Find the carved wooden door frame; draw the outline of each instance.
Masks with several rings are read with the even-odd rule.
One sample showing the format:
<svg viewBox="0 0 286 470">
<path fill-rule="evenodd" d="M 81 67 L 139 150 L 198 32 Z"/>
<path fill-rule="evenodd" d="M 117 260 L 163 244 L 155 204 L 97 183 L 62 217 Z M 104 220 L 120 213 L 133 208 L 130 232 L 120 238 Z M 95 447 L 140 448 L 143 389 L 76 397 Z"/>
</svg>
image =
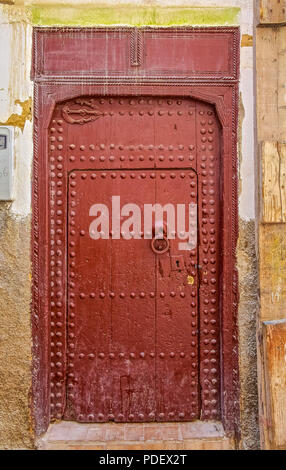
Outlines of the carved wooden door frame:
<svg viewBox="0 0 286 470">
<path fill-rule="evenodd" d="M 32 316 L 33 330 L 33 393 L 32 400 L 33 414 L 37 435 L 47 430 L 50 419 L 49 377 L 51 320 L 49 313 L 49 288 L 47 284 L 49 269 L 47 262 L 49 246 L 48 182 L 49 178 L 47 134 L 50 121 L 56 103 L 82 95 L 121 95 L 132 96 L 145 95 L 189 97 L 214 105 L 221 125 L 221 201 L 222 215 L 221 226 L 222 248 L 221 311 L 221 390 L 222 418 L 225 430 L 232 435 L 239 431 L 239 394 L 237 317 L 238 295 L 238 278 L 236 266 L 236 246 L 238 234 L 238 196 L 237 145 L 239 28 L 167 28 L 172 35 L 182 31 L 194 34 L 216 33 L 221 32 L 229 36 L 232 42 L 232 49 L 230 73 L 218 75 L 207 72 L 186 77 L 179 74 L 156 76 L 117 76 L 83 75 L 79 76 L 49 74 L 42 68 L 44 53 L 41 37 L 45 34 L 53 35 L 59 31 L 83 32 L 85 28 L 34 28 L 34 59 L 33 64 L 34 94 L 34 142 L 32 252 L 33 276 Z M 142 51 L 140 34 L 136 28 L 87 28 L 91 35 L 99 32 L 129 31 L 131 39 L 130 59 L 132 67 L 140 64 Z M 162 28 L 152 28 L 152 33 L 162 31 Z M 151 28 L 142 28 L 147 32 Z"/>
</svg>

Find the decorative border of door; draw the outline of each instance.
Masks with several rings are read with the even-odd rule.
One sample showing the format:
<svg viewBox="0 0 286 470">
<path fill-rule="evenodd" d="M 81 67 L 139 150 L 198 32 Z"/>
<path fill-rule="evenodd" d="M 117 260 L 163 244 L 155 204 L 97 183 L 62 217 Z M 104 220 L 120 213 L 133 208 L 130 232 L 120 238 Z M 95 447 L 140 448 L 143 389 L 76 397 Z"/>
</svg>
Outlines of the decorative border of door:
<svg viewBox="0 0 286 470">
<path fill-rule="evenodd" d="M 113 28 L 35 28 L 33 45 L 34 115 L 33 215 L 32 250 L 33 276 L 32 317 L 33 329 L 33 393 L 32 404 L 36 433 L 40 434 L 46 430 L 50 421 L 50 388 L 51 336 L 58 334 L 57 340 L 62 343 L 65 354 L 65 320 L 61 319 L 58 331 L 54 330 L 54 320 L 50 317 L 49 296 L 50 268 L 48 263 L 51 240 L 49 229 L 49 180 L 51 171 L 48 161 L 48 128 L 56 103 L 81 95 L 114 96 L 123 95 L 127 96 L 146 95 L 187 97 L 211 104 L 215 107 L 221 127 L 221 185 L 220 192 L 222 213 L 221 222 L 221 245 L 222 277 L 220 281 L 221 349 L 221 392 L 222 420 L 226 431 L 230 434 L 238 433 L 239 423 L 238 337 L 237 332 L 238 278 L 236 267 L 236 246 L 238 234 L 238 186 L 237 153 L 238 80 L 239 28 Z M 130 73 L 126 74 L 119 72 L 104 75 L 91 71 L 80 73 L 62 74 L 45 68 L 45 39 L 53 38 L 59 32 L 75 37 L 82 34 L 92 40 L 96 39 L 96 35 L 117 33 L 126 36 L 129 45 Z M 213 34 L 227 44 L 226 54 L 229 70 L 213 71 L 202 70 L 188 74 L 172 69 L 171 74 L 167 67 L 144 76 L 144 41 L 150 32 L 154 35 L 166 34 L 170 37 L 191 34 L 193 38 L 208 38 L 210 48 Z M 65 385 L 65 359 L 62 355 L 57 362 L 61 365 L 58 382 Z M 59 399 L 56 405 L 58 409 L 55 417 L 61 419 L 65 400 Z M 207 414 L 203 412 L 202 419 L 210 419 Z M 219 50 L 214 50 L 212 54 L 219 54 Z"/>
</svg>

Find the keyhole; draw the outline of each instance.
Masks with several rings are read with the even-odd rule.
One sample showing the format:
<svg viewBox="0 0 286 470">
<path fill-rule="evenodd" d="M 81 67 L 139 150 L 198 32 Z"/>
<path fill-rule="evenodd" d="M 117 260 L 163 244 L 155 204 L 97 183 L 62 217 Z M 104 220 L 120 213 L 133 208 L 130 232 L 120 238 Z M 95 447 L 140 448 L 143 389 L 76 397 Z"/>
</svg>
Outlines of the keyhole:
<svg viewBox="0 0 286 470">
<path fill-rule="evenodd" d="M 176 260 L 176 264 L 179 269 L 180 265 L 179 260 Z"/>
</svg>

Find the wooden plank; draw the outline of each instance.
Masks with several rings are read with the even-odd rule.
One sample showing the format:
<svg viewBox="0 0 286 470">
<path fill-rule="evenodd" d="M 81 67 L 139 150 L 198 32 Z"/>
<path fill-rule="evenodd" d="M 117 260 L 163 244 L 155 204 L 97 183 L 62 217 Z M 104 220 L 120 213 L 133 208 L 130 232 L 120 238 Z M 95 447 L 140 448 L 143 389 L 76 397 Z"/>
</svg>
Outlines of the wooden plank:
<svg viewBox="0 0 286 470">
<path fill-rule="evenodd" d="M 282 221 L 281 193 L 280 188 L 280 158 L 278 148 L 278 144 L 275 142 L 263 142 L 262 145 L 262 223 L 273 223 Z"/>
<path fill-rule="evenodd" d="M 286 224 L 261 224 L 259 228 L 260 273 L 261 319 L 262 321 L 269 320 L 276 320 L 286 318 Z"/>
<path fill-rule="evenodd" d="M 265 322 L 262 326 L 262 332 L 263 350 L 264 356 L 262 360 L 265 385 L 264 404 L 263 408 L 265 415 L 262 417 L 265 447 L 268 449 L 285 449 L 286 443 L 286 369 L 285 365 L 286 359 L 286 319 L 279 321 Z"/>
<path fill-rule="evenodd" d="M 271 27 L 257 27 L 256 44 L 257 100 L 257 133 L 258 141 L 261 145 L 262 175 L 262 223 L 259 228 L 259 253 L 260 299 L 261 305 L 260 318 L 262 322 L 259 335 L 258 376 L 261 441 L 263 449 L 278 449 L 286 447 L 286 339 L 286 189 L 286 66 L 286 26 L 281 25 L 286 23 L 286 0 L 260 0 L 260 24 Z"/>
<path fill-rule="evenodd" d="M 277 37 L 278 33 L 276 28 L 257 28 L 256 47 L 257 52 L 256 57 L 257 79 L 257 128 L 258 142 L 265 141 L 279 141 L 278 98 L 277 94 L 278 72 L 278 54 Z"/>
<path fill-rule="evenodd" d="M 279 131 L 278 140 L 284 142 L 286 141 L 286 26 L 284 26 L 279 28 L 278 33 L 277 43 L 278 47 L 278 121 L 278 125 Z"/>
<path fill-rule="evenodd" d="M 278 146 L 278 151 L 280 159 L 280 182 L 281 202 L 281 216 L 282 222 L 286 223 L 286 144 L 279 143 Z"/>
<path fill-rule="evenodd" d="M 286 22 L 286 0 L 260 0 L 260 24 L 277 24 Z"/>
<path fill-rule="evenodd" d="M 257 28 L 256 44 L 257 92 L 257 128 L 259 142 L 266 140 L 286 142 L 286 26 L 272 28 Z"/>
</svg>

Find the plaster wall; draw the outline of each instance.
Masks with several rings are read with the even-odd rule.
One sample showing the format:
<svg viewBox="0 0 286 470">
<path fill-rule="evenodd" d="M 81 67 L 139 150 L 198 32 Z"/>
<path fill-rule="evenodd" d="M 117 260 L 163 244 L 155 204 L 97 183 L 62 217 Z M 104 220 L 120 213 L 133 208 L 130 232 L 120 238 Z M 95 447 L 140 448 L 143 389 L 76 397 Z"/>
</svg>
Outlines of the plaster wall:
<svg viewBox="0 0 286 470">
<path fill-rule="evenodd" d="M 240 90 L 239 165 L 240 188 L 239 201 L 240 234 L 237 252 L 240 289 L 239 319 L 242 433 L 241 448 L 256 448 L 258 444 L 255 325 L 257 306 L 255 218 L 255 201 L 256 171 L 254 145 L 253 82 L 253 0 L 151 0 L 147 1 L 129 0 L 127 6 L 125 0 L 110 0 L 101 4 L 92 0 L 70 0 L 4 1 L 0 1 L 0 125 L 10 125 L 15 127 L 14 151 L 14 199 L 10 202 L 0 202 L 0 355 L 5 358 L 0 367 L 0 446 L 5 448 L 27 448 L 33 446 L 33 434 L 30 416 L 31 354 L 30 305 L 31 287 L 30 246 L 31 221 L 31 179 L 32 157 L 32 84 L 30 80 L 32 25 L 73 25 L 133 24 L 140 25 L 191 25 L 210 26 L 239 25 L 241 29 L 242 46 L 241 51 Z"/>
</svg>

